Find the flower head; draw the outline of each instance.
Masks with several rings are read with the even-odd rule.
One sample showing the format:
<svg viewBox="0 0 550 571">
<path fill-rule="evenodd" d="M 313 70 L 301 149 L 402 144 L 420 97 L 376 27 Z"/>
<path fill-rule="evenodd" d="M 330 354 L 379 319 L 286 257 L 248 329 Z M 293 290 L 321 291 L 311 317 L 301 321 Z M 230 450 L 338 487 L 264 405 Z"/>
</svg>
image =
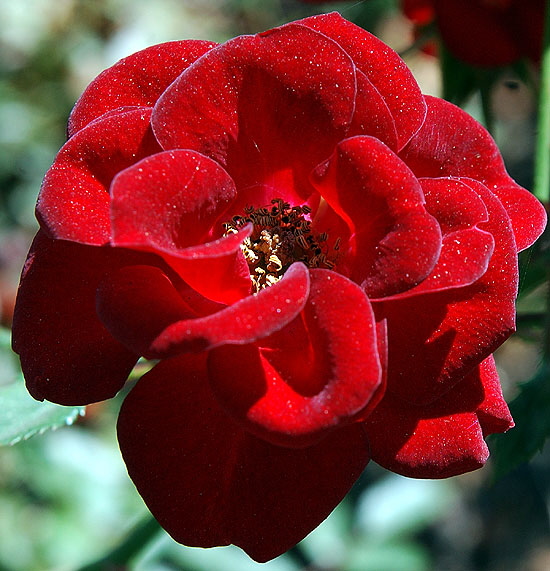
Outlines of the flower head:
<svg viewBox="0 0 550 571">
<path fill-rule="evenodd" d="M 391 470 L 413 477 L 441 478 L 479 468 L 487 460 L 486 434 L 505 431 L 512 425 L 491 354 L 513 332 L 518 252 L 536 240 L 546 221 L 541 205 L 507 175 L 497 148 L 485 130 L 461 110 L 444 101 L 424 96 L 399 56 L 374 37 L 334 13 L 291 23 L 261 34 L 239 37 L 220 45 L 199 41 L 170 42 L 146 49 L 115 64 L 92 82 L 75 106 L 69 121 L 69 138 L 46 175 L 36 208 L 40 227 L 23 272 L 14 321 L 14 340 L 32 396 L 64 404 L 85 404 L 116 395 L 140 356 L 158 361 L 125 398 L 118 422 L 119 443 L 130 475 L 153 514 L 176 540 L 197 547 L 236 543 L 261 562 L 286 551 L 322 521 L 340 501 L 371 458 Z"/>
</svg>

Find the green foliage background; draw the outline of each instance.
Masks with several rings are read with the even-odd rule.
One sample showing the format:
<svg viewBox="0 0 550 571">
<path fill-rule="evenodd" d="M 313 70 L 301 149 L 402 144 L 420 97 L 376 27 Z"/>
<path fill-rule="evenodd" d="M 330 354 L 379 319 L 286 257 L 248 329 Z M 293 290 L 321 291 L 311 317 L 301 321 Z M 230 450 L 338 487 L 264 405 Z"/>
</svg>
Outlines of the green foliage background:
<svg viewBox="0 0 550 571">
<path fill-rule="evenodd" d="M 261 567 L 235 548 L 191 549 L 176 545 L 151 519 L 127 476 L 113 432 L 120 399 L 90 407 L 84 417 L 81 410 L 36 403 L 26 395 L 16 359 L 9 349 L 9 324 L 19 272 L 36 226 L 32 212 L 42 177 L 65 139 L 66 120 L 74 102 L 92 77 L 122 57 L 154 43 L 183 38 L 201 38 L 222 41 L 237 34 L 252 33 L 313 13 L 338 8 L 342 13 L 404 51 L 413 41 L 394 0 L 307 5 L 294 0 L 69 0 L 0 0 L 0 389 L 0 444 L 19 443 L 0 448 L 0 571 L 89 569 L 182 570 L 237 570 L 428 571 L 550 570 L 550 453 L 543 445 L 550 429 L 550 384 L 547 367 L 538 367 L 546 317 L 545 291 L 549 266 L 547 241 L 522 258 L 522 290 L 519 306 L 519 333 L 497 355 L 507 395 L 512 399 L 518 392 L 517 383 L 535 379 L 524 387 L 514 405 L 517 428 L 508 435 L 494 438 L 496 466 L 446 481 L 412 481 L 370 466 L 346 499 L 322 525 L 291 552 Z M 447 60 L 444 76 L 454 78 L 451 94 L 475 116 L 490 123 L 513 177 L 528 188 L 532 185 L 535 132 L 535 89 L 520 69 L 501 70 L 482 76 Z M 435 59 L 407 49 L 407 60 L 426 91 L 441 94 L 441 77 Z M 529 459 L 539 448 L 544 452 Z"/>
</svg>

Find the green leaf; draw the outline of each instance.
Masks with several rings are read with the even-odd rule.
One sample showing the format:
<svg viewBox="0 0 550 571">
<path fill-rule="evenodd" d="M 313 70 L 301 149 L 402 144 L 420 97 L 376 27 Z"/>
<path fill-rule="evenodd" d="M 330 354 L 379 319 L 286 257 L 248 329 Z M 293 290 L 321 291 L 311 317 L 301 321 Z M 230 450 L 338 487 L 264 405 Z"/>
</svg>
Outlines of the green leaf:
<svg viewBox="0 0 550 571">
<path fill-rule="evenodd" d="M 67 407 L 45 402 L 36 401 L 30 396 L 22 381 L 0 386 L 0 408 L 2 412 L 0 416 L 0 445 L 12 445 L 20 441 L 25 440 L 36 434 L 40 434 L 50 429 L 72 424 L 79 415 L 84 415 L 84 407 Z"/>
<path fill-rule="evenodd" d="M 494 435 L 489 438 L 495 475 L 501 477 L 521 464 L 529 461 L 534 455 L 542 450 L 546 441 L 550 436 L 550 376 L 550 362 L 545 362 L 533 379 L 521 386 L 521 392 L 510 404 L 510 409 L 516 425 L 512 430 L 504 435 Z"/>
</svg>

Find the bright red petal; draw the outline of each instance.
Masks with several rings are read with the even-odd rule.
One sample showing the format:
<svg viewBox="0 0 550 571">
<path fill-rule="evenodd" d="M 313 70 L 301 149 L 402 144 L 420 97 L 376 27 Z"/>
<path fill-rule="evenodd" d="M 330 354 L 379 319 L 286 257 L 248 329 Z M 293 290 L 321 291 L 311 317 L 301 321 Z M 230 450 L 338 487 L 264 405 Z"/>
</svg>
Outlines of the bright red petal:
<svg viewBox="0 0 550 571">
<path fill-rule="evenodd" d="M 362 71 L 382 96 L 392 115 L 397 133 L 398 149 L 402 149 L 421 126 L 426 114 L 426 106 L 418 84 L 402 59 L 390 48 L 370 33 L 341 17 L 337 12 L 301 19 L 300 24 L 308 26 L 326 35 L 336 41 L 349 55 L 359 70 Z"/>
<path fill-rule="evenodd" d="M 217 44 L 200 40 L 185 40 L 164 43 L 146 48 L 121 60 L 98 76 L 87 88 L 81 96 L 71 113 L 68 131 L 71 136 L 98 117 L 114 109 L 131 106 L 153 106 L 158 98 L 171 83 L 193 62 Z"/>
<path fill-rule="evenodd" d="M 276 341 L 266 340 L 268 348 L 258 349 L 262 342 L 242 347 L 223 346 L 211 352 L 208 363 L 212 387 L 221 404 L 241 423 L 252 432 L 274 444 L 299 447 L 319 441 L 327 432 L 351 421 L 367 407 L 382 383 L 382 367 L 373 313 L 369 302 L 363 291 L 351 281 L 329 270 L 311 270 L 311 289 L 301 317 L 305 331 L 299 336 L 296 324 L 278 332 Z M 264 319 L 269 318 L 268 305 L 263 312 Z"/>
<path fill-rule="evenodd" d="M 173 251 L 176 255 L 179 250 L 219 237 L 222 233 L 222 226 L 219 220 L 224 214 L 236 195 L 234 183 L 227 173 L 214 161 L 196 152 L 184 150 L 175 150 L 160 153 L 150 156 L 121 172 L 115 178 L 111 187 L 111 211 L 113 244 L 120 246 L 145 246 L 168 253 Z M 212 230 L 218 232 L 212 237 Z"/>
<path fill-rule="evenodd" d="M 437 220 L 443 232 L 443 239 L 440 257 L 430 275 L 416 287 L 397 295 L 391 297 L 391 299 L 400 299 L 415 295 L 470 285 L 479 279 L 487 270 L 494 248 L 494 239 L 490 233 L 478 228 L 478 224 L 488 221 L 487 208 L 480 196 L 460 180 L 447 178 L 439 179 L 434 178 L 420 180 L 426 200 L 426 208 Z"/>
<path fill-rule="evenodd" d="M 42 185 L 37 206 L 37 216 L 43 229 L 52 237 L 79 242 L 85 244 L 101 245 L 109 242 L 110 235 L 109 204 L 109 186 L 114 176 L 120 171 L 130 166 L 145 156 L 160 151 L 159 146 L 151 131 L 149 122 L 151 113 L 151 108 L 136 108 L 110 114 L 104 118 L 93 122 L 70 139 L 59 152 Z"/>
<path fill-rule="evenodd" d="M 451 391 L 431 405 L 415 407 L 388 393 L 365 423 L 371 446 L 372 458 L 387 469 L 410 477 L 423 478 L 444 478 L 477 469 L 486 462 L 489 452 L 483 437 L 490 432 L 503 432 L 514 425 L 500 391 L 495 389 L 498 379 L 492 357 L 466 377 Z"/>
<path fill-rule="evenodd" d="M 462 183 L 467 185 L 483 199 L 490 219 L 478 225 L 480 229 L 491 234 L 495 240 L 495 249 L 486 272 L 472 285 L 387 302 L 373 303 L 377 314 L 388 318 L 389 357 L 388 389 L 411 403 L 424 404 L 433 402 L 452 387 L 454 383 L 496 349 L 515 330 L 515 301 L 518 277 L 516 247 L 506 211 L 497 198 L 481 184 L 468 179 L 462 179 Z M 414 356 L 415 367 L 411 368 L 411 356 Z M 464 251 L 462 256 L 467 257 L 470 252 Z"/>
<path fill-rule="evenodd" d="M 328 162 L 318 167 L 311 178 L 314 186 L 335 212 L 348 224 L 351 236 L 348 243 L 341 246 L 342 258 L 338 263 L 338 269 L 349 275 L 352 280 L 360 284 L 370 297 L 384 297 L 405 291 L 417 285 L 430 274 L 439 256 L 441 245 L 441 234 L 437 220 L 426 211 L 424 197 L 420 183 L 406 165 L 385 145 L 372 137 L 358 136 L 341 142 Z"/>
<path fill-rule="evenodd" d="M 506 209 L 512 223 L 518 250 L 522 250 L 532 244 L 542 232 L 546 224 L 546 214 L 543 207 L 532 194 L 515 183 L 507 174 L 499 150 L 491 137 L 483 127 L 461 109 L 443 100 L 427 96 L 428 114 L 422 127 L 400 155 L 418 177 L 440 178 L 445 176 L 458 177 L 467 177 L 481 182 L 499 198 Z"/>
<path fill-rule="evenodd" d="M 297 450 L 277 447 L 250 435 L 233 422 L 219 406 L 210 392 L 204 361 L 205 354 L 164 361 L 139 381 L 122 406 L 118 427 L 119 443 L 131 477 L 152 513 L 175 540 L 190 546 L 209 547 L 233 543 L 241 547 L 255 560 L 264 562 L 285 552 L 323 521 L 342 499 L 368 462 L 367 445 L 361 425 L 353 425 L 336 431 L 314 446 Z"/>
<path fill-rule="evenodd" d="M 155 134 L 165 149 L 182 148 L 194 149 L 216 160 L 231 174 L 239 190 L 241 206 L 268 204 L 270 198 L 282 197 L 294 204 L 300 203 L 311 192 L 307 180 L 310 170 L 330 154 L 334 146 L 346 133 L 354 114 L 356 91 L 355 66 L 345 52 L 332 40 L 304 26 L 289 24 L 280 28 L 256 35 L 238 37 L 212 50 L 193 66 L 187 69 L 166 91 L 155 106 L 152 121 Z"/>
<path fill-rule="evenodd" d="M 14 315 L 13 336 L 14 350 L 19 353 L 29 392 L 38 400 L 45 399 L 65 405 L 85 404 L 109 398 L 115 395 L 125 382 L 139 355 L 128 350 L 110 335 L 96 315 L 96 288 L 105 275 L 128 263 L 153 263 L 154 257 L 145 255 L 138 256 L 122 250 L 85 246 L 64 241 L 51 240 L 40 232 L 35 239 L 23 272 Z"/>
</svg>

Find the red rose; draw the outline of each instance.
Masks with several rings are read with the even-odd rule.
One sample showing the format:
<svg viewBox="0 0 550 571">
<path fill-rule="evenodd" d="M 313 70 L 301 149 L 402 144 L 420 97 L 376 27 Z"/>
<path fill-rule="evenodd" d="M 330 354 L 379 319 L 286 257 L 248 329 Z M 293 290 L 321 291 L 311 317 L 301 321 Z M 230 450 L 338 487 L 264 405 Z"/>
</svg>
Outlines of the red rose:
<svg viewBox="0 0 550 571">
<path fill-rule="evenodd" d="M 32 396 L 64 404 L 83 404 L 111 397 L 119 391 L 140 355 L 160 361 L 137 384 L 123 404 L 118 423 L 119 441 L 129 473 L 153 514 L 177 541 L 199 547 L 237 543 L 259 562 L 286 551 L 321 522 L 340 501 L 371 458 L 391 470 L 414 477 L 442 478 L 480 467 L 489 456 L 483 436 L 512 426 L 491 354 L 513 331 L 518 251 L 532 243 L 545 225 L 541 204 L 508 177 L 496 147 L 487 132 L 463 111 L 444 101 L 423 96 L 403 61 L 379 40 L 334 13 L 295 22 L 258 35 L 238 37 L 219 46 L 199 40 L 160 44 L 124 59 L 94 80 L 74 107 L 69 124 L 69 138 L 45 178 L 37 205 L 40 228 L 24 269 L 15 313 L 14 340 Z"/>
<path fill-rule="evenodd" d="M 487 67 L 508 65 L 525 56 L 536 62 L 540 59 L 542 46 L 545 0 L 403 0 L 403 9 L 406 15 L 419 25 L 425 25 L 434 17 L 443 42 L 455 57 L 474 66 Z"/>
</svg>

